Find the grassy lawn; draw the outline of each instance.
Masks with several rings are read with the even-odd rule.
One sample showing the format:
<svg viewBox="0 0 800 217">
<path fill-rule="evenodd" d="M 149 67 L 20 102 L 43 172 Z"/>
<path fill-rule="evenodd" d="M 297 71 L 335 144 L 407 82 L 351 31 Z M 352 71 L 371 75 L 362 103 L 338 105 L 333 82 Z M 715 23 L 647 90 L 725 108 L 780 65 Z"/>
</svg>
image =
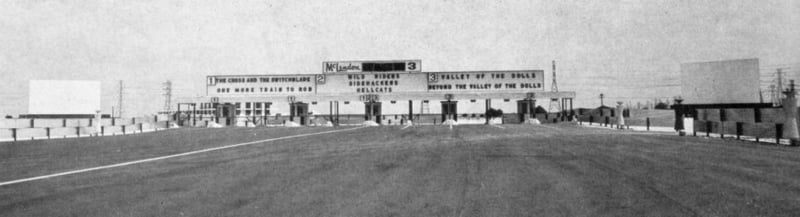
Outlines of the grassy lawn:
<svg viewBox="0 0 800 217">
<path fill-rule="evenodd" d="M 747 142 L 585 128 L 567 124 L 552 125 L 456 126 L 452 131 L 445 126 L 375 127 L 268 142 L 128 166 L 9 185 L 0 187 L 0 216 L 368 216 L 800 216 L 800 149 L 756 144 Z M 24 142 L 0 145 L 1 182 L 16 179 L 270 138 L 330 130 L 334 128 L 269 128 L 241 129 L 183 129 L 140 135 Z"/>
</svg>

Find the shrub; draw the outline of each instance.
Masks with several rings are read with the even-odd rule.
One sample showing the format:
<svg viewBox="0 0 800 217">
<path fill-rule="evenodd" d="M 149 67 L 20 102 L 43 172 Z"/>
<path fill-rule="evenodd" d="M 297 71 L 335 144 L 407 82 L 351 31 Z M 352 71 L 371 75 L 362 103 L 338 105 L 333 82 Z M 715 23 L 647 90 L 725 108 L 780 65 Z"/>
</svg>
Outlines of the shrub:
<svg viewBox="0 0 800 217">
<path fill-rule="evenodd" d="M 489 118 L 502 117 L 503 113 L 504 112 L 500 109 L 495 109 L 491 108 L 487 110 L 486 114 Z"/>
<path fill-rule="evenodd" d="M 669 109 L 669 107 L 666 103 L 662 102 L 660 102 L 656 104 L 654 108 L 657 109 Z"/>
<path fill-rule="evenodd" d="M 543 107 L 539 106 L 537 106 L 534 111 L 534 113 L 538 114 L 539 113 L 547 113 L 547 112 Z"/>
</svg>

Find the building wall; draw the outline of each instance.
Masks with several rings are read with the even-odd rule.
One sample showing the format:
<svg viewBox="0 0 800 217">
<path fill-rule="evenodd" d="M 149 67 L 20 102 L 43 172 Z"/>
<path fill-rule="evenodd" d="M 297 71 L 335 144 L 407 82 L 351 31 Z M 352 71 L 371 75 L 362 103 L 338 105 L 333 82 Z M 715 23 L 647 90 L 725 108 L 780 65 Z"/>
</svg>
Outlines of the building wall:
<svg viewBox="0 0 800 217">
<path fill-rule="evenodd" d="M 505 102 L 505 99 L 492 99 L 491 102 L 491 108 L 495 109 L 499 109 L 503 111 L 503 112 L 507 114 L 510 113 L 516 113 L 516 101 L 517 99 L 510 98 L 508 102 Z"/>
<path fill-rule="evenodd" d="M 539 102 L 546 102 L 550 98 L 574 98 L 574 92 L 546 92 L 543 87 L 544 75 L 543 70 L 521 70 L 517 71 L 478 71 L 456 72 L 356 72 L 317 74 L 283 75 L 256 75 L 208 76 L 207 86 L 209 91 L 206 97 L 195 98 L 190 100 L 199 103 L 202 113 L 214 113 L 214 103 L 224 103 L 239 104 L 237 116 L 264 116 L 254 112 L 254 104 L 248 109 L 246 103 L 270 103 L 268 116 L 290 116 L 290 100 L 308 103 L 310 112 L 316 115 L 330 115 L 330 101 L 339 101 L 339 115 L 361 115 L 365 113 L 364 100 L 376 100 L 382 102 L 382 115 L 408 115 L 409 100 L 412 101 L 413 114 L 441 114 L 441 102 L 448 97 L 457 102 L 457 114 L 477 115 L 485 113 L 486 98 L 491 99 L 491 108 L 502 109 L 506 114 L 516 113 L 516 101 L 529 97 L 540 98 Z M 281 87 L 280 91 L 268 91 Z"/>
<path fill-rule="evenodd" d="M 289 116 L 291 111 L 290 104 L 287 102 L 275 102 L 271 104 L 271 108 L 270 109 L 272 113 L 270 114 L 273 115 L 273 116 L 279 114 L 282 116 Z"/>
<path fill-rule="evenodd" d="M 251 100 L 243 99 L 243 101 L 233 101 L 227 102 L 234 104 L 239 103 L 239 107 L 237 110 L 237 116 L 274 116 L 278 114 L 282 116 L 288 116 L 290 113 L 290 102 L 283 100 L 272 100 L 268 99 L 258 100 Z M 441 103 L 446 100 L 439 98 L 431 98 L 429 99 L 418 99 L 412 100 L 412 109 L 414 114 L 441 114 Z M 457 103 L 457 112 L 460 114 L 481 114 L 485 113 L 486 99 L 476 98 L 473 103 L 471 99 L 463 98 L 465 99 L 454 99 Z M 382 106 L 382 113 L 389 115 L 403 115 L 408 114 L 408 110 L 409 100 L 381 100 Z M 495 98 L 491 99 L 491 108 L 496 109 L 501 109 L 505 113 L 517 113 L 517 101 L 523 98 L 508 97 L 510 98 Z M 339 114 L 364 114 L 365 104 L 363 101 L 353 100 L 339 100 Z M 316 101 L 304 100 L 299 102 L 308 103 L 309 111 L 319 115 L 326 115 L 330 113 L 330 103 L 333 101 Z M 545 98 L 536 101 L 536 106 L 541 106 L 548 102 Z M 261 103 L 262 107 L 257 109 L 255 103 Z M 214 110 L 197 110 L 201 112 L 210 112 Z M 251 107 L 248 109 L 245 104 L 251 103 Z M 262 110 L 260 114 L 254 110 Z"/>
</svg>

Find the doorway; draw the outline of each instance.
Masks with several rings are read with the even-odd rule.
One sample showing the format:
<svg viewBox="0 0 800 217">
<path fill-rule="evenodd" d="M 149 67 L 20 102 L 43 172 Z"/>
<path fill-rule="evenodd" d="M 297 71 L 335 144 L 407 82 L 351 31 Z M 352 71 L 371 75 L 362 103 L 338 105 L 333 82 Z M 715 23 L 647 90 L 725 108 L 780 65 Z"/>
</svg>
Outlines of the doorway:
<svg viewBox="0 0 800 217">
<path fill-rule="evenodd" d="M 381 123 L 380 119 L 382 114 L 382 103 L 380 102 L 372 101 L 368 101 L 366 102 L 365 103 L 365 111 L 364 115 L 365 121 L 373 120 L 377 123 Z"/>
<path fill-rule="evenodd" d="M 290 121 L 294 121 L 296 116 L 297 118 L 298 116 L 300 125 L 306 125 L 308 118 L 308 105 L 307 103 L 299 102 L 293 102 L 295 103 L 290 103 Z"/>
<path fill-rule="evenodd" d="M 457 121 L 457 101 L 441 101 L 441 107 L 442 105 L 441 114 L 442 121 L 449 120 L 447 119 L 452 119 L 453 121 Z"/>
<path fill-rule="evenodd" d="M 216 121 L 219 125 L 219 118 L 225 118 L 225 126 L 231 126 L 235 117 L 235 107 L 233 104 L 229 103 L 225 103 L 223 104 L 219 104 L 216 106 L 216 110 L 215 115 L 217 119 Z"/>
<path fill-rule="evenodd" d="M 529 99 L 527 100 L 518 100 L 517 103 L 517 109 L 518 117 L 520 122 L 523 123 L 529 118 L 535 118 L 535 100 L 531 100 Z"/>
</svg>

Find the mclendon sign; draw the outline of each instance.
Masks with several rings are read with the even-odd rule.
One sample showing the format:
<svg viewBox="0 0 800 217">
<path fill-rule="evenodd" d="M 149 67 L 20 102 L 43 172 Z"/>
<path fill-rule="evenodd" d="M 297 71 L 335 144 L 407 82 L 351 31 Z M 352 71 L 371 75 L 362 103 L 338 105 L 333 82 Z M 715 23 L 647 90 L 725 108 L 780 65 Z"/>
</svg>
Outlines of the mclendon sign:
<svg viewBox="0 0 800 217">
<path fill-rule="evenodd" d="M 362 66 L 362 62 L 349 61 L 347 62 L 323 62 L 323 73 L 341 73 L 358 72 L 362 72 L 363 67 Z"/>
<path fill-rule="evenodd" d="M 421 72 L 421 60 L 395 60 L 393 61 L 339 61 L 323 62 L 323 73 L 348 73 L 371 72 Z"/>
</svg>

